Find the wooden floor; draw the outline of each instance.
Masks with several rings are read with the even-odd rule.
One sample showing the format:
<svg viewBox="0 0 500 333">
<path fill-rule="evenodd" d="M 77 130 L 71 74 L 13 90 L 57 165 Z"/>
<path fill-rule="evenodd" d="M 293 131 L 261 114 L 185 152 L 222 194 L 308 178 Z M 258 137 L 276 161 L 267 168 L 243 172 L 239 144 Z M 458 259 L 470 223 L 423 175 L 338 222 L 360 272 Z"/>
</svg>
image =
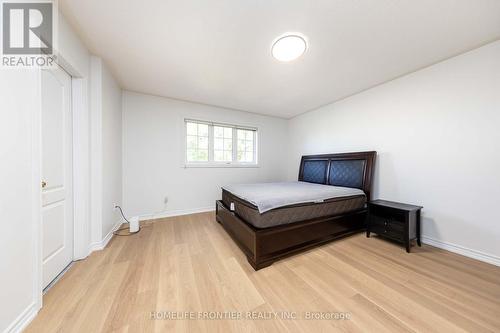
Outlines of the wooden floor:
<svg viewBox="0 0 500 333">
<path fill-rule="evenodd" d="M 411 332 L 485 332 L 500 331 L 500 268 L 424 245 L 409 255 L 399 246 L 375 237 L 368 239 L 362 234 L 343 239 L 278 262 L 258 272 L 253 271 L 240 251 L 216 221 L 213 212 L 158 220 L 146 224 L 138 235 L 127 237 L 115 237 L 105 250 L 93 253 L 88 259 L 76 263 L 44 297 L 44 306 L 27 331 L 32 332 L 198 332 L 202 331 L 235 332 L 321 332 L 334 331 Z M 215 320 L 187 319 L 165 319 L 174 316 L 232 316 L 236 319 Z M 349 319 L 333 320 L 334 313 L 348 313 Z M 321 320 L 306 320 L 306 315 L 323 316 Z M 261 319 L 247 319 L 248 312 Z"/>
</svg>

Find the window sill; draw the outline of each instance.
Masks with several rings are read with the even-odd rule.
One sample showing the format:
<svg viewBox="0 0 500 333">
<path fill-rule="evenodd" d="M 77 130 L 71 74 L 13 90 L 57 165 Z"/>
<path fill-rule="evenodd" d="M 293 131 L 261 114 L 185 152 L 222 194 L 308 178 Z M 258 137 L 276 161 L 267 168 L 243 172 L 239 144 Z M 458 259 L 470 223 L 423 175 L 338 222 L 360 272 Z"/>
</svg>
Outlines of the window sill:
<svg viewBox="0 0 500 333">
<path fill-rule="evenodd" d="M 199 164 L 185 164 L 180 167 L 185 168 L 260 168 L 260 164 L 221 164 L 213 163 L 205 164 L 201 163 Z"/>
</svg>

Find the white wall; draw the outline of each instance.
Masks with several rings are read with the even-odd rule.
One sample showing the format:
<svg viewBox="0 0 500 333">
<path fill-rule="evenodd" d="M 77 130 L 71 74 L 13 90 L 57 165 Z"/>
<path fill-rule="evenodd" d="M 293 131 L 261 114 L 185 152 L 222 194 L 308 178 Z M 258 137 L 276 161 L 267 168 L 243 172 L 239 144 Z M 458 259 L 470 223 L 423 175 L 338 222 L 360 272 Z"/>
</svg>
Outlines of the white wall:
<svg viewBox="0 0 500 333">
<path fill-rule="evenodd" d="M 220 186 L 231 183 L 277 181 L 286 179 L 285 169 L 287 126 L 286 120 L 181 101 L 130 92 L 123 92 L 123 165 L 124 207 L 128 215 L 132 216 L 163 212 L 172 213 L 179 213 L 197 210 L 215 208 L 215 199 L 220 198 Z M 253 126 L 259 128 L 259 168 L 183 168 L 184 161 L 183 144 L 184 117 Z M 168 205 L 164 204 L 164 198 L 168 196 Z"/>
<path fill-rule="evenodd" d="M 86 47 L 61 13 L 59 13 L 58 18 L 58 54 L 64 58 L 65 65 L 71 67 L 72 71 L 78 74 L 79 77 L 83 77 L 89 80 L 90 66 L 90 54 Z"/>
<path fill-rule="evenodd" d="M 39 71 L 1 70 L 0 75 L 0 161 L 0 213 L 2 229 L 0 235 L 0 332 L 15 326 L 17 319 L 28 313 L 33 312 L 35 308 L 34 287 L 36 279 L 34 269 L 34 258 L 36 227 L 39 218 L 32 207 L 40 202 L 33 194 L 34 178 L 32 172 L 33 162 L 32 147 L 34 136 L 33 126 L 36 126 L 36 118 L 40 111 Z"/>
<path fill-rule="evenodd" d="M 496 209 L 500 196 L 500 42 L 496 42 L 335 103 L 297 117 L 290 121 L 291 156 L 288 174 L 290 179 L 296 178 L 300 154 L 371 150 L 379 152 L 375 173 L 374 197 L 423 205 L 423 234 L 427 241 L 458 251 L 463 250 L 485 260 L 500 262 L 500 224 Z"/>
<path fill-rule="evenodd" d="M 90 219 L 91 223 L 90 228 L 90 238 L 92 243 L 98 247 L 102 237 L 102 211 L 103 189 L 103 176 L 102 129 L 102 61 L 99 57 L 91 56 L 90 61 L 91 102 L 90 123 L 90 214 Z"/>
<path fill-rule="evenodd" d="M 103 239 L 108 239 L 112 230 L 120 220 L 120 216 L 114 205 L 121 205 L 122 197 L 122 93 L 120 87 L 101 58 L 92 55 L 91 60 L 92 111 L 91 116 L 91 214 L 92 219 L 91 230 L 93 248 L 101 248 Z"/>
<path fill-rule="evenodd" d="M 102 215 L 102 236 L 105 237 L 120 220 L 120 215 L 118 211 L 113 208 L 115 204 L 122 205 L 122 91 L 107 67 L 103 62 L 102 71 L 102 149 L 103 159 L 102 172 L 103 178 Z"/>
<path fill-rule="evenodd" d="M 92 247 L 98 249 L 104 246 L 103 240 L 108 240 L 112 230 L 120 220 L 120 216 L 114 205 L 121 205 L 122 199 L 122 92 L 120 87 L 116 82 L 105 63 L 99 57 L 91 56 L 91 63 L 92 108 L 90 120 L 92 133 L 90 138 L 91 154 L 91 229 Z"/>
</svg>

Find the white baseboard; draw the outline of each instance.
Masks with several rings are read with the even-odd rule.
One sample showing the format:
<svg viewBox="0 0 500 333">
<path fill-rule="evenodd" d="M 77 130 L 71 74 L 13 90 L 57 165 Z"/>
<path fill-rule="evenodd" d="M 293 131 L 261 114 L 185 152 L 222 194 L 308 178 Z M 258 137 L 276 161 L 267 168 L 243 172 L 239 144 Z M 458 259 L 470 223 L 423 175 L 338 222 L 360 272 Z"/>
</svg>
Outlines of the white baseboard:
<svg viewBox="0 0 500 333">
<path fill-rule="evenodd" d="M 191 209 L 178 210 L 166 211 L 157 213 L 140 215 L 135 218 L 137 218 L 141 221 L 155 219 L 170 217 L 175 216 L 187 215 L 191 214 L 215 211 L 215 207 L 213 206 L 209 206 L 207 207 L 203 207 Z"/>
<path fill-rule="evenodd" d="M 14 322 L 5 329 L 4 333 L 15 333 L 22 332 L 31 322 L 36 316 L 38 312 L 38 310 L 35 302 L 34 302 L 28 306 L 16 319 Z"/>
<path fill-rule="evenodd" d="M 89 246 L 89 254 L 95 251 L 99 251 L 104 249 L 112 238 L 113 237 L 113 233 L 121 226 L 122 222 L 118 221 L 113 227 L 104 238 L 100 241 L 92 243 Z"/>
<path fill-rule="evenodd" d="M 425 236 L 422 236 L 422 242 L 429 245 L 439 248 L 462 255 L 471 258 L 491 264 L 498 266 L 500 266 L 500 257 L 472 249 L 459 245 L 446 242 Z"/>
</svg>

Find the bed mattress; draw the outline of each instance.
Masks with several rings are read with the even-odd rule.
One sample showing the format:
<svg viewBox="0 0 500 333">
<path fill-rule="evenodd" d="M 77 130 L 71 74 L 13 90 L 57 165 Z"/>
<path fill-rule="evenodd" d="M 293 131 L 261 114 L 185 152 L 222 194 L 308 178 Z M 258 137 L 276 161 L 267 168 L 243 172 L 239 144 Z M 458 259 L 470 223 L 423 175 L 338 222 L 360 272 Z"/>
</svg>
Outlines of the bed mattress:
<svg viewBox="0 0 500 333">
<path fill-rule="evenodd" d="M 319 203 L 329 199 L 359 195 L 364 195 L 363 191 L 357 188 L 319 184 L 301 181 L 294 181 L 290 182 L 274 182 L 268 183 L 238 184 L 223 186 L 222 188 L 236 196 L 256 206 L 261 214 L 273 209 L 296 204 L 313 202 Z"/>
<path fill-rule="evenodd" d="M 233 188 L 224 187 L 222 191 L 222 200 L 226 207 L 231 208 L 239 216 L 247 222 L 258 228 L 267 228 L 280 225 L 294 223 L 323 217 L 339 215 L 358 210 L 364 208 L 366 203 L 366 196 L 361 190 L 355 189 L 351 189 L 336 191 L 337 195 L 330 194 L 330 197 L 325 198 L 326 193 L 320 193 L 321 199 L 306 199 L 298 200 L 293 195 L 286 200 L 281 200 L 282 204 L 270 209 L 259 209 L 258 204 L 263 202 L 256 202 L 255 198 L 248 200 L 248 192 L 243 195 L 238 195 L 238 191 Z M 269 196 L 276 198 L 276 194 L 274 196 L 267 191 Z M 320 185 L 318 186 L 333 187 L 328 185 Z M 290 201 L 294 203 L 285 204 Z"/>
</svg>

